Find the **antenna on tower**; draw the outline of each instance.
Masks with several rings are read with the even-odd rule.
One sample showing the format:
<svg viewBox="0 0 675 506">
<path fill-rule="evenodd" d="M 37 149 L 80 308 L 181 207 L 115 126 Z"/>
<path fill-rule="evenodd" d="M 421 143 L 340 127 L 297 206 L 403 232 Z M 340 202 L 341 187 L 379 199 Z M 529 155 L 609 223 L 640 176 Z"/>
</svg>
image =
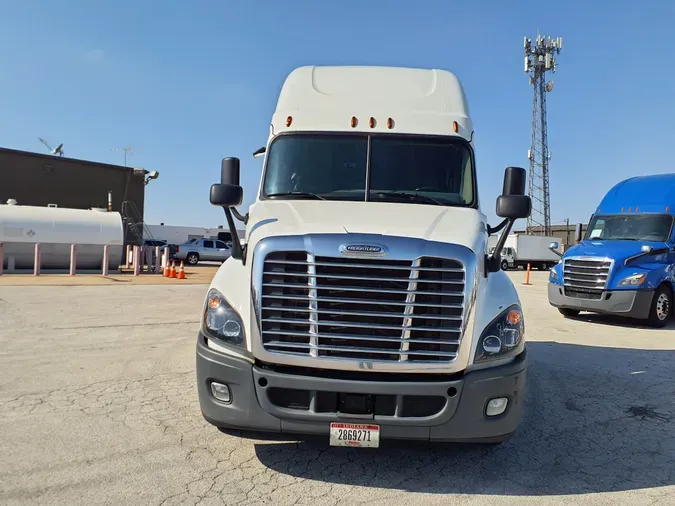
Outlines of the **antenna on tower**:
<svg viewBox="0 0 675 506">
<path fill-rule="evenodd" d="M 138 149 L 137 148 L 129 147 L 125 147 L 121 148 L 114 148 L 110 150 L 113 151 L 117 151 L 115 152 L 123 151 L 124 153 L 124 165 L 126 168 L 127 164 L 127 154 L 132 154 L 133 151 L 137 151 Z"/>
<path fill-rule="evenodd" d="M 527 219 L 527 234 L 551 235 L 549 177 L 549 166 L 550 154 L 548 148 L 546 102 L 546 94 L 553 91 L 553 81 L 546 82 L 546 72 L 556 72 L 556 56 L 562 50 L 562 37 L 554 38 L 540 35 L 537 29 L 537 37 L 534 44 L 525 36 L 524 41 L 525 63 L 525 73 L 529 74 L 529 84 L 533 86 L 532 128 L 531 137 L 531 145 L 528 151 L 529 167 L 529 178 L 528 193 L 532 202 L 532 210 L 530 215 Z"/>
</svg>

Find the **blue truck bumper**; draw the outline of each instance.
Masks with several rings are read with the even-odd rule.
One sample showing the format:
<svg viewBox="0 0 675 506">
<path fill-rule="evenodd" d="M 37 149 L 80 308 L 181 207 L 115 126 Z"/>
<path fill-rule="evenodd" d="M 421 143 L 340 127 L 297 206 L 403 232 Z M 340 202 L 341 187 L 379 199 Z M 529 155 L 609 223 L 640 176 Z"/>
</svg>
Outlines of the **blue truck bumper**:
<svg viewBox="0 0 675 506">
<path fill-rule="evenodd" d="M 555 307 L 596 313 L 613 314 L 633 318 L 644 319 L 648 317 L 654 290 L 631 290 L 603 291 L 599 298 L 583 298 L 566 296 L 563 285 L 548 283 L 548 299 L 550 304 Z"/>
</svg>

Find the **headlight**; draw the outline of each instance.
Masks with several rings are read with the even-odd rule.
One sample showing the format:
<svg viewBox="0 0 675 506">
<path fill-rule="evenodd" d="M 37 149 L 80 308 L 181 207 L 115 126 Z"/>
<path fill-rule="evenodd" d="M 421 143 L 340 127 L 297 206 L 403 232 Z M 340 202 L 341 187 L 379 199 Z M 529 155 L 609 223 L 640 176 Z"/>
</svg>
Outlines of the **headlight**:
<svg viewBox="0 0 675 506">
<path fill-rule="evenodd" d="M 646 274 L 642 273 L 643 274 L 637 273 L 626 277 L 621 280 L 618 285 L 621 286 L 638 286 L 644 283 L 646 279 Z"/>
<path fill-rule="evenodd" d="M 240 345 L 244 342 L 244 330 L 242 321 L 238 314 L 232 308 L 225 299 L 221 293 L 212 288 L 208 293 L 204 312 L 202 325 L 204 333 L 209 337 L 214 338 L 229 344 Z"/>
<path fill-rule="evenodd" d="M 558 275 L 554 268 L 551 268 L 550 271 L 549 276 L 549 280 L 550 282 L 554 282 L 558 280 Z"/>
<path fill-rule="evenodd" d="M 523 340 L 524 332 L 524 324 L 522 312 L 518 305 L 512 305 L 495 318 L 486 328 L 480 337 L 475 356 L 474 363 L 483 362 L 506 357 L 518 350 Z"/>
</svg>

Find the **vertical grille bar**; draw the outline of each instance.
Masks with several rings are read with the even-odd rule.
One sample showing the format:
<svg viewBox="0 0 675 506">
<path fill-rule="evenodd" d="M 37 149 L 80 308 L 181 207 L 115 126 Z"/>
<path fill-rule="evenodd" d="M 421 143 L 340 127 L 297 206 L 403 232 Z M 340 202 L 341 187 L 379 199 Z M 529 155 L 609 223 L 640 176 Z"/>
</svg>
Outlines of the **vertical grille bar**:
<svg viewBox="0 0 675 506">
<path fill-rule="evenodd" d="M 315 258 L 313 254 L 307 253 L 307 268 L 309 291 L 308 290 L 309 306 L 309 319 L 310 323 L 309 328 L 309 333 L 310 357 L 318 357 L 319 312 L 318 314 L 317 288 L 317 284 Z"/>
<path fill-rule="evenodd" d="M 409 293 L 406 296 L 403 325 L 401 336 L 402 340 L 400 348 L 401 352 L 406 352 L 409 350 L 411 331 L 413 320 L 414 305 L 416 296 L 417 284 L 417 280 L 419 277 L 419 268 L 421 264 L 421 259 L 415 259 L 412 263 L 408 286 L 407 289 Z M 399 361 L 408 361 L 408 354 L 404 353 L 400 354 Z"/>
</svg>

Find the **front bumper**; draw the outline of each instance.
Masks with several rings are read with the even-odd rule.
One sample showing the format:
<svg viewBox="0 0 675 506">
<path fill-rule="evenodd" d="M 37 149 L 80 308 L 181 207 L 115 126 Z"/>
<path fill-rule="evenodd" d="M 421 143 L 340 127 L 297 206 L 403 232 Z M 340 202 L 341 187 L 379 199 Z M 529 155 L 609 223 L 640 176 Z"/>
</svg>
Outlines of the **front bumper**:
<svg viewBox="0 0 675 506">
<path fill-rule="evenodd" d="M 382 438 L 470 442 L 497 440 L 515 431 L 520 421 L 523 410 L 527 361 L 525 351 L 509 364 L 467 373 L 459 378 L 441 381 L 392 381 L 380 374 L 378 381 L 358 380 L 272 371 L 212 350 L 205 345 L 204 337 L 200 334 L 198 338 L 196 361 L 199 400 L 203 416 L 209 423 L 222 428 L 244 429 L 267 432 L 328 435 L 330 422 L 373 423 L 379 425 Z M 367 394 L 376 399 L 380 396 L 397 399 L 396 411 L 388 415 L 349 415 L 317 409 L 316 403 L 307 409 L 293 409 L 276 405 L 272 390 L 305 391 L 342 394 Z M 425 397 L 445 398 L 436 412 L 428 416 L 404 416 L 399 407 L 399 399 L 414 398 L 419 402 Z M 485 409 L 488 401 L 496 397 L 508 397 L 507 410 L 497 417 L 485 417 Z M 210 385 L 212 381 L 228 384 L 231 394 L 231 403 L 225 404 L 215 399 L 211 393 Z"/>
<path fill-rule="evenodd" d="M 626 290 L 604 291 L 599 299 L 588 299 L 566 296 L 563 286 L 548 282 L 548 300 L 553 307 L 607 314 L 614 314 L 632 318 L 643 319 L 648 318 L 654 292 L 653 290 Z"/>
</svg>

